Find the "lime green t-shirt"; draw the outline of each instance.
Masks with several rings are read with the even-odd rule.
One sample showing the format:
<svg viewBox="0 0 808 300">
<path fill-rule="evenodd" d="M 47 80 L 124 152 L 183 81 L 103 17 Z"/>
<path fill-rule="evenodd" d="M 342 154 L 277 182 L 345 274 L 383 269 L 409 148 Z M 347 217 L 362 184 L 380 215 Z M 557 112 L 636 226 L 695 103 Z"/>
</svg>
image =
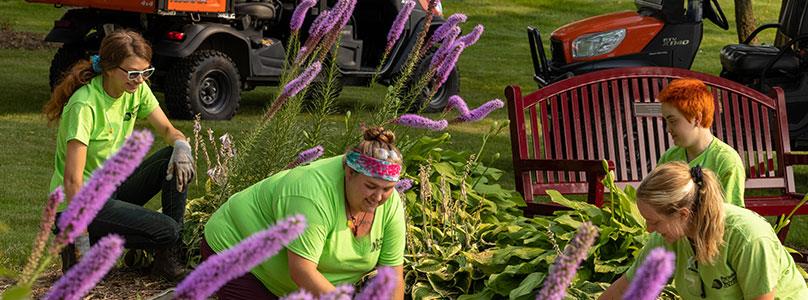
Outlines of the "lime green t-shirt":
<svg viewBox="0 0 808 300">
<path fill-rule="evenodd" d="M 695 264 L 694 252 L 688 239 L 683 238 L 671 244 L 667 244 L 660 234 L 653 233 L 636 261 L 626 273 L 627 279 L 632 279 L 639 265 L 650 251 L 657 247 L 664 247 L 676 254 L 675 272 L 673 277 L 676 290 L 683 299 L 701 299 L 702 285 L 707 299 L 751 299 L 775 290 L 775 299 L 808 299 L 808 288 L 791 256 L 779 241 L 772 228 L 766 220 L 750 210 L 732 205 L 724 204 L 725 220 L 724 242 L 713 265 Z"/>
<path fill-rule="evenodd" d="M 159 104 L 153 93 L 145 83 L 140 85 L 134 93 L 124 92 L 119 98 L 113 98 L 108 95 L 103 88 L 103 77 L 99 75 L 73 93 L 61 114 L 57 135 L 54 169 L 49 190 L 53 191 L 56 187 L 63 185 L 67 143 L 71 140 L 76 140 L 87 146 L 86 161 L 83 172 L 84 183 L 88 180 L 93 172 L 121 147 L 133 131 L 136 119 L 146 118 Z M 63 202 L 58 210 L 63 210 L 67 205 Z"/>
<path fill-rule="evenodd" d="M 370 234 L 360 238 L 355 238 L 347 225 L 344 191 L 343 155 L 317 161 L 309 165 L 277 173 L 234 195 L 213 214 L 205 227 L 204 237 L 213 251 L 220 252 L 232 247 L 255 232 L 269 228 L 278 221 L 295 214 L 304 214 L 308 226 L 302 235 L 277 254 L 250 271 L 275 295 L 282 296 L 299 289 L 289 274 L 287 250 L 318 264 L 318 271 L 333 285 L 357 282 L 365 274 L 379 265 L 402 266 L 405 243 L 405 230 L 404 209 L 398 193 L 394 192 L 384 204 L 376 209 Z"/>
<path fill-rule="evenodd" d="M 680 161 L 687 162 L 690 167 L 699 165 L 716 173 L 723 188 L 726 202 L 742 207 L 744 206 L 745 171 L 744 166 L 739 154 L 730 146 L 717 138 L 713 138 L 713 140 L 707 148 L 695 158 L 688 162 L 685 148 L 674 146 L 667 150 L 659 159 L 658 165 L 673 161 Z"/>
</svg>

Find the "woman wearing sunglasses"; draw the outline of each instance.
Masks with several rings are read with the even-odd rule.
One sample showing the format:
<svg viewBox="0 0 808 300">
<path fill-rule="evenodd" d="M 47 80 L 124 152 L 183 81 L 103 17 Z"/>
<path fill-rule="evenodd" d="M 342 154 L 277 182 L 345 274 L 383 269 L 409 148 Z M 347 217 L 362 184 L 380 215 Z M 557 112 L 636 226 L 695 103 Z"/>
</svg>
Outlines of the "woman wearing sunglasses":
<svg viewBox="0 0 808 300">
<path fill-rule="evenodd" d="M 62 253 L 63 271 L 72 266 L 83 248 L 107 234 L 115 233 L 125 237 L 127 248 L 154 250 L 154 262 L 151 268 L 153 274 L 171 280 L 178 280 L 185 272 L 178 259 L 178 249 L 188 185 L 195 172 L 191 149 L 184 135 L 170 123 L 145 81 L 155 70 L 150 64 L 152 49 L 139 33 L 131 31 L 114 31 L 102 40 L 98 55 L 94 55 L 91 59 L 78 62 L 66 73 L 54 89 L 51 98 L 44 108 L 44 112 L 50 123 L 58 123 L 54 171 L 50 184 L 50 190 L 63 185 L 67 201 L 75 195 L 92 173 L 120 148 L 133 130 L 136 119 L 146 119 L 169 146 L 158 151 L 145 159 L 134 172 L 116 191 L 89 226 L 87 235 L 79 239 Z M 162 192 L 162 213 L 142 207 L 158 192 Z M 63 202 L 58 211 L 67 207 Z"/>
<path fill-rule="evenodd" d="M 754 212 L 725 202 L 719 181 L 713 172 L 698 166 L 691 168 L 684 162 L 672 162 L 659 166 L 642 181 L 636 193 L 637 205 L 651 235 L 633 266 L 601 295 L 600 299 L 621 299 L 639 264 L 653 248 L 663 247 L 676 254 L 673 283 L 680 296 L 685 299 L 808 299 L 808 289 L 793 259 L 778 239 L 769 223 Z"/>
</svg>

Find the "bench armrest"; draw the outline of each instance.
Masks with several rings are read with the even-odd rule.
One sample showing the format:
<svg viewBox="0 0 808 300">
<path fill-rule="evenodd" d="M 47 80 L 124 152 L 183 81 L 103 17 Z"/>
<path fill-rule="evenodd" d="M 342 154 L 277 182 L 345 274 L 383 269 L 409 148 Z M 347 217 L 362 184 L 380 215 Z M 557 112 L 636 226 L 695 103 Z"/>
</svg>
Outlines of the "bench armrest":
<svg viewBox="0 0 808 300">
<path fill-rule="evenodd" d="M 802 165 L 808 165 L 808 153 L 792 153 L 788 152 L 790 153 L 784 153 L 783 157 L 784 161 L 785 166 Z"/>
</svg>

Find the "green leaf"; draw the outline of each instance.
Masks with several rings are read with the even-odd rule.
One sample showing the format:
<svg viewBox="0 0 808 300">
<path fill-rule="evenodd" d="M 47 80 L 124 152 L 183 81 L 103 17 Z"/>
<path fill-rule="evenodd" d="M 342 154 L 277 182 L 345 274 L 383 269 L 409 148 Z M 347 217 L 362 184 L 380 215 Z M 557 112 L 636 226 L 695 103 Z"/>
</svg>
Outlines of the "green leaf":
<svg viewBox="0 0 808 300">
<path fill-rule="evenodd" d="M 432 289 L 432 287 L 427 284 L 423 282 L 417 282 L 413 287 L 411 292 L 412 298 L 417 300 L 424 299 L 424 300 L 431 299 L 440 299 L 441 295 Z"/>
<path fill-rule="evenodd" d="M 509 295 L 510 299 L 516 299 L 522 296 L 532 294 L 533 290 L 539 286 L 546 276 L 546 274 L 541 272 L 534 272 L 527 276 L 520 284 L 517 288 L 511 291 Z"/>
<path fill-rule="evenodd" d="M 602 209 L 594 205 L 584 202 L 580 201 L 576 201 L 570 200 L 565 197 L 555 190 L 547 190 L 547 193 L 550 197 L 552 202 L 568 207 L 578 212 L 582 213 L 586 215 L 596 224 L 600 224 L 604 218 Z"/>
<path fill-rule="evenodd" d="M 437 163 L 432 165 L 436 172 L 443 176 L 448 178 L 449 179 L 456 179 L 457 175 L 453 166 L 446 162 L 440 162 L 442 163 Z"/>
<path fill-rule="evenodd" d="M 31 287 L 26 285 L 20 286 L 14 286 L 5 291 L 1 296 L 0 299 L 9 300 L 22 300 L 31 298 Z"/>
</svg>

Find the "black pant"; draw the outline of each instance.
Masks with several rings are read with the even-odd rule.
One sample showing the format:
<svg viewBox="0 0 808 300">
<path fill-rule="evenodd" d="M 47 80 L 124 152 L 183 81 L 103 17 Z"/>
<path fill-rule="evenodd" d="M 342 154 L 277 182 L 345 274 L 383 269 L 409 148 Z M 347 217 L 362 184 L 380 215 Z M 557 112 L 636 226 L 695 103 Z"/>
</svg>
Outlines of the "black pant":
<svg viewBox="0 0 808 300">
<path fill-rule="evenodd" d="M 146 249 L 165 248 L 177 245 L 181 238 L 182 222 L 187 196 L 187 192 L 178 192 L 176 186 L 176 175 L 169 181 L 165 180 L 169 160 L 173 151 L 173 147 L 167 147 L 146 158 L 130 176 L 124 181 L 99 212 L 88 228 L 91 244 L 109 234 L 114 233 L 122 236 L 125 240 L 125 248 Z M 150 199 L 162 190 L 162 213 L 143 207 Z"/>
</svg>

